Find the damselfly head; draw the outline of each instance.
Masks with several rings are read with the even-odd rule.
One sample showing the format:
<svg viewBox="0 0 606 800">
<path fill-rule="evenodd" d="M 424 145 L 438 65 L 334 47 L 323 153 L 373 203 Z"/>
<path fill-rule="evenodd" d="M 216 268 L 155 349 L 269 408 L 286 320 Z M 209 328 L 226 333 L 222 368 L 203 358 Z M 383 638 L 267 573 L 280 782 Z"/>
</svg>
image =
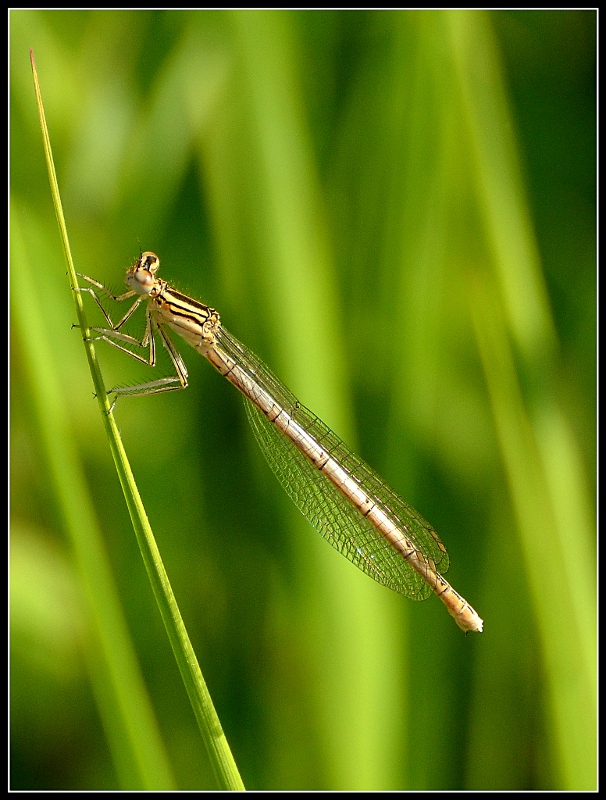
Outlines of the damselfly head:
<svg viewBox="0 0 606 800">
<path fill-rule="evenodd" d="M 127 285 L 133 289 L 139 294 L 149 294 L 152 290 L 155 284 L 155 276 L 160 264 L 159 258 L 152 252 L 147 251 L 142 253 L 136 264 L 130 269 L 127 272 L 125 281 Z"/>
</svg>

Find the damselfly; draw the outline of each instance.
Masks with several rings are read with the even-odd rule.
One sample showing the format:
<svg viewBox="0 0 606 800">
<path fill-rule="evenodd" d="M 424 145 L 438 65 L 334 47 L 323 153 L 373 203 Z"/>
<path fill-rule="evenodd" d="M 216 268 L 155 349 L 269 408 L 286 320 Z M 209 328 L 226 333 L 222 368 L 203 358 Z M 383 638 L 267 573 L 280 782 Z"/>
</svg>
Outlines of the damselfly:
<svg viewBox="0 0 606 800">
<path fill-rule="evenodd" d="M 281 484 L 305 517 L 339 552 L 376 581 L 412 599 L 424 600 L 434 591 L 462 630 L 482 632 L 483 620 L 440 574 L 449 568 L 447 551 L 431 525 L 346 446 L 347 445 L 297 399 L 259 359 L 223 327 L 217 311 L 171 288 L 166 282 L 156 276 L 160 261 L 153 252 L 144 252 L 126 275 L 127 292 L 116 296 L 96 280 L 81 275 L 91 286 L 79 289 L 92 295 L 108 322 L 109 328 L 92 328 L 93 338 L 103 340 L 152 367 L 156 362 L 155 335 L 159 336 L 175 366 L 176 375 L 133 386 L 110 389 L 114 396 L 153 394 L 187 387 L 188 372 L 166 329 L 172 329 L 209 360 L 214 367 L 245 395 L 247 413 L 258 443 Z M 136 298 L 126 314 L 114 325 L 93 286 L 118 302 Z M 145 300 L 147 304 L 145 333 L 140 341 L 120 330 Z M 131 350 L 130 346 L 148 351 L 146 357 Z"/>
</svg>

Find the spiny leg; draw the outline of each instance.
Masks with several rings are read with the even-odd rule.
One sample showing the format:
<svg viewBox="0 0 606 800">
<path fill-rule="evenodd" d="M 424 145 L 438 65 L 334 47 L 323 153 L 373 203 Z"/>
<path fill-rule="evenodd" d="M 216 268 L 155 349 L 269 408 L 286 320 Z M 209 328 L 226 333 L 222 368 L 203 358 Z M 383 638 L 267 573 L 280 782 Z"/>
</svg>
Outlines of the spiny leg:
<svg viewBox="0 0 606 800">
<path fill-rule="evenodd" d="M 90 287 L 73 287 L 74 291 L 85 292 L 91 295 L 102 312 L 108 323 L 112 331 L 118 331 L 127 321 L 132 316 L 146 296 L 140 294 L 135 301 L 118 323 L 114 324 L 112 320 L 94 289 Z M 108 297 L 117 302 L 121 302 L 136 295 L 135 290 L 130 290 L 120 295 L 116 295 L 101 283 L 81 273 L 75 273 L 80 277 L 92 284 L 105 293 Z"/>
<path fill-rule="evenodd" d="M 153 368 L 156 364 L 155 331 L 159 333 L 177 373 L 175 376 L 167 377 L 129 387 L 117 387 L 107 390 L 107 394 L 114 394 L 114 400 L 110 408 L 113 410 L 118 396 L 143 395 L 151 394 L 187 388 L 188 372 L 181 356 L 170 339 L 163 326 L 154 318 L 152 308 L 147 308 L 145 332 L 141 341 L 134 337 L 119 331 L 135 312 L 143 300 L 148 299 L 146 295 L 140 295 L 117 324 L 113 322 L 94 289 L 90 287 L 78 287 L 75 291 L 86 292 L 92 296 L 104 315 L 110 328 L 93 327 L 89 329 L 99 335 L 90 337 L 91 341 L 103 340 L 135 359 Z M 99 282 L 81 273 L 76 274 L 102 291 L 112 299 L 118 302 L 131 298 L 137 293 L 131 290 L 117 296 Z M 149 348 L 149 355 L 145 357 L 118 343 L 124 342 L 135 347 Z"/>
<path fill-rule="evenodd" d="M 133 358 L 149 366 L 154 367 L 156 362 L 155 342 L 152 330 L 152 323 L 150 309 L 148 309 L 146 315 L 146 325 L 144 335 L 141 341 L 134 337 L 127 334 L 122 333 L 114 327 L 109 329 L 98 327 L 93 327 L 89 329 L 99 335 L 89 337 L 89 341 L 95 341 L 102 340 L 107 342 L 114 347 L 124 352 Z M 128 344 L 144 349 L 149 348 L 149 355 L 145 357 L 120 344 L 116 340 L 122 341 Z"/>
<path fill-rule="evenodd" d="M 155 340 L 155 332 L 158 332 L 175 368 L 177 375 L 163 378 L 129 387 L 114 387 L 107 392 L 116 396 L 147 395 L 187 388 L 188 382 L 188 372 L 181 356 L 176 349 L 162 325 L 154 318 L 151 309 L 148 309 L 146 329 L 145 334 L 141 342 L 120 332 L 105 330 L 101 336 L 95 338 L 102 339 L 140 361 L 150 366 L 155 366 L 156 359 Z M 149 358 L 147 359 L 122 346 L 110 338 L 112 336 L 141 347 L 149 347 Z"/>
</svg>

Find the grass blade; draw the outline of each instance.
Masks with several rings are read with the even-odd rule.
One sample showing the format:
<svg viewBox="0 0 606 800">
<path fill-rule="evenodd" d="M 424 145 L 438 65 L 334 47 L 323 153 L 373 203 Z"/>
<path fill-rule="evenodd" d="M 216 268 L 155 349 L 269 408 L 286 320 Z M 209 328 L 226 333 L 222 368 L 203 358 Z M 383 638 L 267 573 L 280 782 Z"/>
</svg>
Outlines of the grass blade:
<svg viewBox="0 0 606 800">
<path fill-rule="evenodd" d="M 219 785 L 223 789 L 244 790 L 243 784 L 202 675 L 165 570 L 109 404 L 93 343 L 88 340 L 89 331 L 80 292 L 73 291 L 79 324 L 85 339 L 85 347 L 101 412 L 115 465 L 144 562 L 166 629 Z M 72 287 L 77 288 L 77 278 L 71 255 L 40 90 L 34 59 L 31 51 L 31 61 L 45 152 L 54 205 Z"/>
</svg>

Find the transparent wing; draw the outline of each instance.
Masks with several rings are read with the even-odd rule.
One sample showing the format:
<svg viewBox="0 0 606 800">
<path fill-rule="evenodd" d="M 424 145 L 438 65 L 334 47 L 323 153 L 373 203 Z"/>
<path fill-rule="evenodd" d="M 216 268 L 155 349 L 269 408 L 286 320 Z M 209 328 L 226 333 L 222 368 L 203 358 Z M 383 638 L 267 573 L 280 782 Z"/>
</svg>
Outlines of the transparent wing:
<svg viewBox="0 0 606 800">
<path fill-rule="evenodd" d="M 328 478 L 314 467 L 304 454 L 249 401 L 245 400 L 246 411 L 257 441 L 265 457 L 284 489 L 307 520 L 345 557 L 378 582 L 412 599 L 421 600 L 432 594 L 432 589 L 401 555 L 339 490 Z M 400 497 L 363 461 L 352 453 L 342 440 L 317 417 L 299 402 L 269 369 L 250 351 L 222 328 L 221 343 L 271 396 L 353 477 L 402 531 L 414 546 L 443 573 L 448 569 L 449 561 L 446 549 L 429 523 L 411 506 Z"/>
</svg>

